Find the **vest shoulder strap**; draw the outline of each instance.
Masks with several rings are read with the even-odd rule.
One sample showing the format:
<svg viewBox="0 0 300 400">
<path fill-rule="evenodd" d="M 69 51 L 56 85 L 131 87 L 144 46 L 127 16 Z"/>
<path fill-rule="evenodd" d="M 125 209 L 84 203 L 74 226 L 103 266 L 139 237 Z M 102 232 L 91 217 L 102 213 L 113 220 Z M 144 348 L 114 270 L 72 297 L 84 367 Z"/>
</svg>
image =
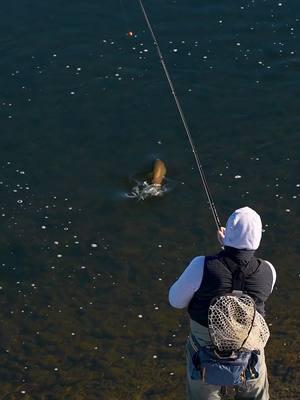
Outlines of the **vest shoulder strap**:
<svg viewBox="0 0 300 400">
<path fill-rule="evenodd" d="M 241 265 L 237 263 L 230 259 L 227 259 L 227 261 L 224 257 L 222 260 L 223 265 L 231 272 L 232 276 L 232 290 L 233 292 L 237 292 L 237 294 L 244 291 L 245 285 L 245 280 L 247 276 L 254 272 L 254 269 L 256 269 L 256 263 L 252 266 L 253 261 L 257 259 L 254 258 L 250 259 L 248 263 L 244 265 Z"/>
</svg>

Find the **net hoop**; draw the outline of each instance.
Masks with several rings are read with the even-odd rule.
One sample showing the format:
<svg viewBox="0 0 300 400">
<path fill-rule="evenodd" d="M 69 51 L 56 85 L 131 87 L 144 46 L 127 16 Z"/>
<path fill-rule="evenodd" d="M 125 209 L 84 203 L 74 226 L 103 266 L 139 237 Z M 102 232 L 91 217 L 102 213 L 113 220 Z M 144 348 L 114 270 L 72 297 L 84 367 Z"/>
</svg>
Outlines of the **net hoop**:
<svg viewBox="0 0 300 400">
<path fill-rule="evenodd" d="M 265 347 L 270 335 L 268 327 L 264 319 L 259 312 L 256 311 L 256 306 L 254 300 L 249 296 L 245 294 L 238 296 L 232 293 L 216 297 L 211 301 L 208 312 L 208 327 L 211 340 L 215 348 L 220 352 L 241 351 L 248 351 L 261 350 Z"/>
</svg>

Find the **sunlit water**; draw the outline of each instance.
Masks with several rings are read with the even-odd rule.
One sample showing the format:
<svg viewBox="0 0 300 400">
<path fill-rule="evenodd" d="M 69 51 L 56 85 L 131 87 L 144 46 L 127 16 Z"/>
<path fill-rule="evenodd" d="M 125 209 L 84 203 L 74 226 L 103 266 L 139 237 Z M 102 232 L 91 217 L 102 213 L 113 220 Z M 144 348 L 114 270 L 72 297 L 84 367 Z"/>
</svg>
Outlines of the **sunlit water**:
<svg viewBox="0 0 300 400">
<path fill-rule="evenodd" d="M 0 390 L 2 399 L 104 399 L 184 399 L 184 345 L 187 333 L 187 319 L 184 312 L 171 309 L 167 301 L 168 288 L 194 255 L 218 252 L 214 224 L 187 139 L 137 2 L 119 1 L 7 2 L 1 6 L 0 23 L 1 213 L 1 255 L 0 297 L 1 335 Z M 259 255 L 271 261 L 277 269 L 279 279 L 267 306 L 271 337 L 266 350 L 273 399 L 299 399 L 299 247 L 299 203 L 300 189 L 299 166 L 299 80 L 300 64 L 299 32 L 300 4 L 297 0 L 275 1 L 221 1 L 215 2 L 148 0 L 146 6 L 188 120 L 222 223 L 235 208 L 246 205 L 253 207 L 262 215 L 265 233 Z M 132 190 L 131 176 L 150 169 L 154 154 L 166 162 L 169 178 L 177 185 L 161 197 L 135 201 L 122 196 Z"/>
</svg>

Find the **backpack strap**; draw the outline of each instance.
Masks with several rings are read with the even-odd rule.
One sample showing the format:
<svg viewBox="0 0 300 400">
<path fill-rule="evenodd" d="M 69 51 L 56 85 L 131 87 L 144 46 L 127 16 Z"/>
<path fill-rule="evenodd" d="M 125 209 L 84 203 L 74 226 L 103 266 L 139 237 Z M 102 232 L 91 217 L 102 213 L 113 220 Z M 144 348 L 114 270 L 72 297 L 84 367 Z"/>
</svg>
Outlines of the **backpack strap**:
<svg viewBox="0 0 300 400">
<path fill-rule="evenodd" d="M 242 269 L 242 266 L 238 264 L 233 262 L 233 261 L 229 263 L 224 257 L 222 261 L 222 262 L 232 274 L 232 292 L 238 296 L 240 297 L 244 291 L 246 275 Z M 251 260 L 245 265 L 243 265 L 243 269 L 246 269 L 251 261 Z"/>
</svg>

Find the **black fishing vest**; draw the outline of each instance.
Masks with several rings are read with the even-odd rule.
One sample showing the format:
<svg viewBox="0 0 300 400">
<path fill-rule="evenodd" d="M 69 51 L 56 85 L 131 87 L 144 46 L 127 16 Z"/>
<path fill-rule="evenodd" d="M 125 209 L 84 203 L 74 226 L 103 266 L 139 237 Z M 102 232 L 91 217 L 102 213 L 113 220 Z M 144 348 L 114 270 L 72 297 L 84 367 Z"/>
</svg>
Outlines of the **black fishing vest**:
<svg viewBox="0 0 300 400">
<path fill-rule="evenodd" d="M 206 327 L 208 326 L 208 309 L 211 301 L 214 297 L 224 295 L 232 292 L 233 284 L 233 276 L 244 284 L 241 290 L 253 298 L 256 304 L 257 311 L 264 316 L 265 312 L 264 307 L 264 303 L 270 295 L 272 289 L 273 275 L 270 266 L 263 260 L 254 257 L 254 251 L 244 250 L 240 250 L 225 246 L 225 250 L 214 256 L 205 257 L 203 276 L 202 282 L 199 289 L 195 293 L 187 308 L 191 319 Z M 244 274 L 241 280 L 239 274 Z"/>
</svg>

